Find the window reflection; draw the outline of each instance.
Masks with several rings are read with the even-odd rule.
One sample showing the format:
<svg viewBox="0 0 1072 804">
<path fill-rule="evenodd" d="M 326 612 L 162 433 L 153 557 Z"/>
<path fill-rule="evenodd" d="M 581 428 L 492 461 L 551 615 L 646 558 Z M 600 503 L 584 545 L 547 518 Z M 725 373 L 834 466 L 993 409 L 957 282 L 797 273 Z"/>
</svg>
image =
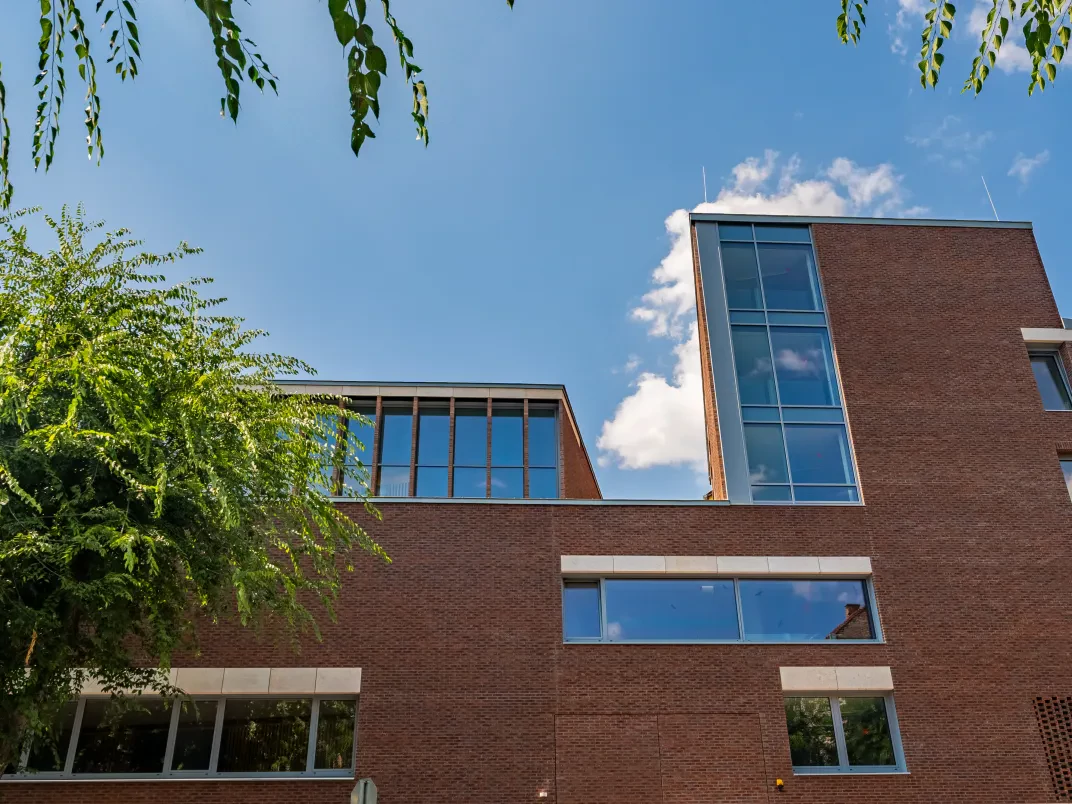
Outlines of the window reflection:
<svg viewBox="0 0 1072 804">
<path fill-rule="evenodd" d="M 1063 370 L 1056 353 L 1037 353 L 1031 355 L 1030 360 L 1037 385 L 1045 410 L 1067 410 L 1072 409 L 1069 393 Z"/>
<path fill-rule="evenodd" d="M 860 581 L 772 580 L 740 580 L 739 585 L 745 639 L 761 641 L 814 641 L 818 640 L 873 639 L 874 634 L 868 610 L 865 584 Z"/>
<path fill-rule="evenodd" d="M 314 769 L 350 769 L 353 764 L 354 738 L 356 711 L 356 701 L 341 699 L 322 699 L 319 704 Z"/>
<path fill-rule="evenodd" d="M 411 454 L 413 418 L 411 409 L 385 408 L 382 423 L 380 462 L 377 495 L 385 497 L 396 497 L 409 496 Z"/>
<path fill-rule="evenodd" d="M 39 772 L 63 771 L 71 738 L 77 706 L 77 700 L 65 704 L 60 711 L 57 719 L 53 724 L 47 736 L 36 739 L 28 755 L 27 765 L 29 769 Z"/>
<path fill-rule="evenodd" d="M 559 497 L 558 469 L 557 471 L 559 446 L 556 407 L 543 407 L 530 403 L 528 423 L 529 497 L 547 499 Z"/>
<path fill-rule="evenodd" d="M 854 479 L 848 443 L 844 425 L 786 425 L 784 429 L 790 470 L 794 483 L 805 483 L 854 484 Z"/>
<path fill-rule="evenodd" d="M 770 334 L 781 402 L 784 405 L 813 406 L 830 406 L 840 404 L 829 337 L 826 329 L 818 327 L 771 327 Z"/>
<path fill-rule="evenodd" d="M 761 243 L 757 247 L 766 308 L 770 310 L 822 310 L 812 246 L 803 244 L 777 244 Z"/>
<path fill-rule="evenodd" d="M 750 477 L 750 482 L 754 484 L 783 484 L 789 482 L 781 425 L 771 424 L 745 424 L 744 430 Z"/>
<path fill-rule="evenodd" d="M 458 406 L 455 413 L 454 464 L 453 493 L 454 497 L 471 497 L 482 498 L 487 497 L 488 423 L 486 405 L 479 408 Z"/>
<path fill-rule="evenodd" d="M 450 414 L 449 407 L 421 402 L 418 424 L 416 489 L 415 495 L 421 497 L 446 497 L 448 490 L 448 473 Z"/>
<path fill-rule="evenodd" d="M 207 771 L 209 767 L 218 702 L 214 700 L 195 700 L 183 699 L 180 705 L 174 750 L 171 768 L 176 771 Z"/>
<path fill-rule="evenodd" d="M 793 697 L 785 699 L 785 707 L 792 763 L 793 767 L 827 767 L 839 765 L 838 753 L 831 708 L 829 699 L 824 697 Z"/>
<path fill-rule="evenodd" d="M 142 696 L 135 700 L 121 703 L 109 699 L 89 699 L 85 702 L 73 766 L 73 773 L 160 773 L 163 769 L 164 758 L 171 717 L 170 702 L 158 697 Z"/>
<path fill-rule="evenodd" d="M 1060 463 L 1064 478 L 1070 497 L 1072 497 L 1072 457 L 1062 458 Z"/>
<path fill-rule="evenodd" d="M 849 766 L 893 766 L 897 764 L 888 720 L 885 700 L 880 697 L 851 697 L 838 699 L 844 733 L 847 758 Z"/>
<path fill-rule="evenodd" d="M 721 246 L 723 270 L 725 277 L 728 308 L 733 309 L 763 309 L 760 289 L 759 272 L 755 246 L 751 242 L 743 243 L 731 243 L 723 242 Z"/>
<path fill-rule="evenodd" d="M 454 467 L 454 497 L 471 497 L 482 498 L 487 497 L 487 470 L 483 467 L 476 468 Z"/>
<path fill-rule="evenodd" d="M 495 498 L 522 498 L 524 494 L 523 482 L 524 476 L 524 468 L 501 468 L 493 467 L 491 471 L 491 480 L 490 497 Z"/>
<path fill-rule="evenodd" d="M 650 639 L 673 641 L 735 639 L 739 637 L 737 613 L 733 582 L 729 580 L 706 580 L 605 580 L 604 587 L 606 605 L 607 639 L 611 641 L 646 640 Z"/>
<path fill-rule="evenodd" d="M 734 325 L 731 330 L 740 401 L 744 405 L 774 405 L 778 404 L 770 346 L 766 327 Z"/>
<path fill-rule="evenodd" d="M 232 699 L 225 700 L 222 733 L 218 766 L 219 772 L 297 772 L 306 770 L 311 704 L 309 699 Z"/>
<path fill-rule="evenodd" d="M 601 635 L 599 592 L 599 582 L 566 582 L 564 586 L 563 603 L 563 618 L 564 636 L 566 640 L 577 639 L 599 639 Z"/>
</svg>

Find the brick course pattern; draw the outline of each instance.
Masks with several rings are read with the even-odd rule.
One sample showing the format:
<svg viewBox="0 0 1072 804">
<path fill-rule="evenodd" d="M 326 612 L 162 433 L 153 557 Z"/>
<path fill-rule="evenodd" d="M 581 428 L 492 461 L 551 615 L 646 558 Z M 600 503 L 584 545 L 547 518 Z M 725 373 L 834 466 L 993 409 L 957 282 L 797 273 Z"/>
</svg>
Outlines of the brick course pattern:
<svg viewBox="0 0 1072 804">
<path fill-rule="evenodd" d="M 1058 446 L 1072 444 L 1072 413 L 1043 413 L 1019 327 L 1058 327 L 1060 322 L 1030 230 L 823 224 L 813 228 L 866 506 L 814 507 L 607 505 L 603 504 L 391 503 L 370 530 L 395 561 L 387 566 L 364 558 L 343 589 L 337 622 L 323 624 L 324 642 L 305 641 L 300 658 L 267 628 L 259 637 L 226 624 L 204 631 L 201 655 L 176 661 L 185 666 L 359 666 L 363 668 L 356 775 L 374 778 L 383 804 L 545 802 L 554 804 L 748 802 L 806 802 L 810 804 L 1055 801 L 1055 789 L 1035 710 L 1035 698 L 1072 698 L 1072 603 L 1067 579 L 1072 560 L 1072 506 L 1056 463 Z M 870 555 L 884 644 L 754 645 L 646 645 L 562 644 L 560 555 Z M 909 775 L 794 776 L 790 765 L 779 666 L 892 666 L 897 710 Z M 345 802 L 353 781 L 0 783 L 4 804 L 102 802 Z"/>
</svg>

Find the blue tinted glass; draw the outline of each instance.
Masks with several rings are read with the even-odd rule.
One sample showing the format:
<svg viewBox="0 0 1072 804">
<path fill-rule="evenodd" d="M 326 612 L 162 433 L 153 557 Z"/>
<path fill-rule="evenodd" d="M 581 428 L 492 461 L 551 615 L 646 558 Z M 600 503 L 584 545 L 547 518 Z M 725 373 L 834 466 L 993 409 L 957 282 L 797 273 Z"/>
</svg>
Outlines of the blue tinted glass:
<svg viewBox="0 0 1072 804">
<path fill-rule="evenodd" d="M 771 327 L 770 336 L 780 398 L 783 405 L 839 405 L 840 401 L 828 332 L 825 328 L 783 327 Z"/>
<path fill-rule="evenodd" d="M 767 310 L 818 310 L 822 309 L 814 260 L 811 246 L 787 244 L 759 244 L 758 248 L 760 269 Z"/>
<path fill-rule="evenodd" d="M 740 404 L 777 404 L 777 399 L 771 355 L 766 327 L 735 326 L 731 328 Z"/>
<path fill-rule="evenodd" d="M 791 471 L 795 483 L 817 483 L 850 484 L 855 483 L 851 463 L 851 457 L 844 426 L 838 425 L 785 425 L 785 436 Z"/>
<path fill-rule="evenodd" d="M 721 243 L 721 250 L 727 297 L 727 304 L 730 309 L 762 309 L 763 305 L 760 290 L 759 274 L 754 244 L 749 243 Z"/>
<path fill-rule="evenodd" d="M 491 474 L 491 498 L 523 498 L 523 468 L 493 468 Z"/>
<path fill-rule="evenodd" d="M 388 464 L 403 465 L 409 465 L 411 458 L 412 423 L 412 413 L 387 410 L 384 414 L 382 442 L 380 462 Z"/>
<path fill-rule="evenodd" d="M 742 406 L 742 418 L 744 421 L 765 422 L 776 422 L 780 421 L 779 411 L 777 407 L 756 407 Z"/>
<path fill-rule="evenodd" d="M 781 425 L 757 424 L 745 424 L 744 428 L 746 447 L 749 465 L 750 481 L 755 484 L 766 483 L 788 483 L 789 478 L 787 470 Z"/>
<path fill-rule="evenodd" d="M 384 497 L 402 497 L 409 496 L 409 466 L 380 466 L 378 482 L 379 488 L 378 495 Z"/>
<path fill-rule="evenodd" d="M 529 467 L 552 467 L 557 466 L 558 450 L 558 444 L 556 424 L 556 413 L 554 409 L 534 407 L 530 405 L 528 430 L 529 444 Z"/>
<path fill-rule="evenodd" d="M 547 468 L 529 468 L 529 498 L 552 499 L 559 497 L 558 476 L 557 469 Z"/>
<path fill-rule="evenodd" d="M 599 639 L 601 635 L 601 627 L 599 605 L 599 587 L 597 582 L 572 583 L 568 582 L 564 584 L 563 603 L 563 626 L 565 640 L 584 639 Z"/>
<path fill-rule="evenodd" d="M 796 408 L 791 407 L 781 409 L 784 422 L 809 422 L 832 423 L 842 423 L 844 419 L 844 413 L 840 407 L 834 408 Z"/>
<path fill-rule="evenodd" d="M 795 325 L 826 326 L 826 317 L 824 313 L 820 312 L 773 312 L 768 314 L 768 320 L 771 325 Z"/>
<path fill-rule="evenodd" d="M 416 497 L 447 497 L 448 468 L 444 467 L 418 467 L 417 476 Z"/>
<path fill-rule="evenodd" d="M 735 594 L 732 580 L 699 580 L 606 580 L 605 584 L 607 639 L 611 641 L 646 640 L 694 640 L 739 639 Z"/>
<path fill-rule="evenodd" d="M 352 417 L 348 419 L 348 428 L 355 453 L 355 457 L 366 463 L 371 463 L 374 442 L 375 410 L 358 409 L 352 412 L 362 414 L 368 421 L 364 422 Z"/>
<path fill-rule="evenodd" d="M 503 407 L 496 406 L 493 410 L 491 443 L 492 459 L 492 466 L 523 466 L 523 408 Z"/>
<path fill-rule="evenodd" d="M 763 224 L 755 224 L 755 237 L 757 241 L 811 243 L 809 226 L 790 226 Z"/>
<path fill-rule="evenodd" d="M 720 239 L 725 240 L 746 240 L 751 241 L 753 237 L 751 224 L 724 224 L 720 223 L 718 226 L 718 231 Z"/>
<path fill-rule="evenodd" d="M 1072 496 L 1072 458 L 1067 459 L 1062 459 L 1060 462 L 1066 486 L 1067 487 L 1071 498 Z"/>
<path fill-rule="evenodd" d="M 429 410 L 422 409 L 419 414 L 418 427 L 418 445 L 417 460 L 419 465 L 432 466 L 430 465 L 446 466 L 448 462 L 449 440 L 449 408 L 434 408 Z"/>
<path fill-rule="evenodd" d="M 486 409 L 456 408 L 454 452 L 454 465 L 471 466 L 485 466 L 487 462 L 487 420 Z"/>
<path fill-rule="evenodd" d="M 753 324 L 766 324 L 766 316 L 764 312 L 751 310 L 734 310 L 730 312 L 730 323 Z"/>
<path fill-rule="evenodd" d="M 752 499 L 755 501 L 792 501 L 791 491 L 789 486 L 751 486 Z"/>
<path fill-rule="evenodd" d="M 1055 355 L 1031 355 L 1031 364 L 1042 401 L 1045 410 L 1067 410 L 1072 408 L 1067 389 L 1062 376 L 1062 372 Z"/>
<path fill-rule="evenodd" d="M 794 486 L 794 495 L 797 502 L 859 502 L 859 493 L 855 487 L 819 486 Z"/>
<path fill-rule="evenodd" d="M 767 580 L 740 580 L 739 584 L 745 639 L 761 641 L 801 641 L 874 638 L 867 608 L 867 597 L 863 581 Z"/>
<path fill-rule="evenodd" d="M 485 468 L 461 468 L 455 467 L 454 476 L 453 497 L 470 497 L 483 498 L 487 496 L 487 480 Z"/>
</svg>

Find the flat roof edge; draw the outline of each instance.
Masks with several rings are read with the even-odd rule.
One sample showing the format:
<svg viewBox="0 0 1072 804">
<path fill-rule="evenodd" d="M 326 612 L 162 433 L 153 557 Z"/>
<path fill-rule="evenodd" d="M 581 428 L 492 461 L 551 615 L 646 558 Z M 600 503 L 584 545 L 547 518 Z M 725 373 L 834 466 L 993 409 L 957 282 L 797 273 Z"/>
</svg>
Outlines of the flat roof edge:
<svg viewBox="0 0 1072 804">
<path fill-rule="evenodd" d="M 690 222 L 730 222 L 792 224 L 851 224 L 975 228 L 1014 229 L 1033 229 L 1031 221 L 1004 221 L 910 218 L 887 218 L 815 216 L 710 213 L 690 212 Z"/>
<path fill-rule="evenodd" d="M 565 391 L 565 386 L 561 384 L 519 383 L 446 382 L 431 382 L 427 381 L 417 382 L 360 380 L 285 379 L 281 378 L 275 378 L 274 383 L 281 386 L 292 385 L 336 386 L 422 388 L 505 388 L 528 389 L 541 389 Z"/>
</svg>

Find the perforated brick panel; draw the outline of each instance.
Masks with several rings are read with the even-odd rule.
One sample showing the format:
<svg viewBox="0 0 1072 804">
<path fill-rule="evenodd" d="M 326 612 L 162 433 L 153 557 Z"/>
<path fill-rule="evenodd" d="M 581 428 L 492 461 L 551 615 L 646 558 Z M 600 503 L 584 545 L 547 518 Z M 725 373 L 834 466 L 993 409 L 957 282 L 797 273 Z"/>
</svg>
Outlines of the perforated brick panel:
<svg viewBox="0 0 1072 804">
<path fill-rule="evenodd" d="M 1046 750 L 1055 796 L 1059 801 L 1072 801 L 1072 698 L 1038 697 L 1035 700 L 1035 709 L 1041 736 Z"/>
</svg>

